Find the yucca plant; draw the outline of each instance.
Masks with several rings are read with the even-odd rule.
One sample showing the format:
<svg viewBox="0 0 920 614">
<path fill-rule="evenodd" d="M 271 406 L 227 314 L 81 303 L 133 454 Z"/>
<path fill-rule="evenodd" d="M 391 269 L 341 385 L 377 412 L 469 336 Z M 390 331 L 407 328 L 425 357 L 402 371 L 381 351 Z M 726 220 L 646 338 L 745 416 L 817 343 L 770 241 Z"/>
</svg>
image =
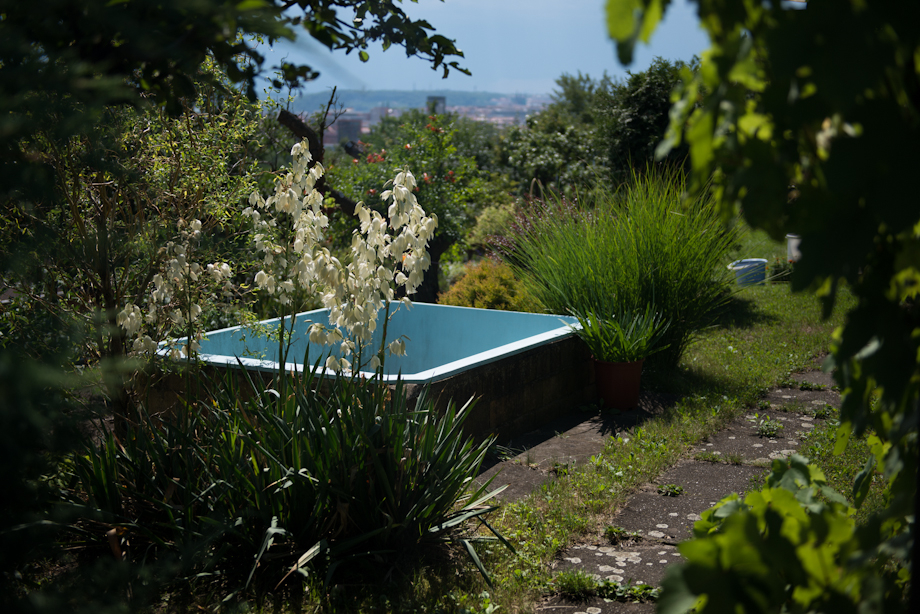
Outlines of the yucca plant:
<svg viewBox="0 0 920 614">
<path fill-rule="evenodd" d="M 487 502 L 497 493 L 472 482 L 492 440 L 476 443 L 461 430 L 470 405 L 438 413 L 423 393 L 411 408 L 403 387 L 342 377 L 321 383 L 309 372 L 297 375 L 284 398 L 260 378 L 241 371 L 242 378 L 229 376 L 203 401 L 188 405 L 173 422 L 147 419 L 121 443 L 110 437 L 75 460 L 75 472 L 99 523 L 127 547 L 123 554 L 129 558 L 177 556 L 187 577 L 218 577 L 231 586 L 271 589 L 296 572 L 328 581 L 335 571 L 373 555 L 384 555 L 433 541 L 458 541 L 470 555 L 480 572 L 487 574 L 472 545 L 481 539 L 475 527 L 490 528 L 484 516 L 496 508 Z"/>
<path fill-rule="evenodd" d="M 607 362 L 632 362 L 642 360 L 653 354 L 664 350 L 668 346 L 659 344 L 671 324 L 659 314 L 652 311 L 651 307 L 647 307 L 645 311 L 609 317 L 601 317 L 593 310 L 583 313 L 572 311 L 578 322 L 578 326 L 569 326 L 587 345 L 594 359 Z"/>
</svg>

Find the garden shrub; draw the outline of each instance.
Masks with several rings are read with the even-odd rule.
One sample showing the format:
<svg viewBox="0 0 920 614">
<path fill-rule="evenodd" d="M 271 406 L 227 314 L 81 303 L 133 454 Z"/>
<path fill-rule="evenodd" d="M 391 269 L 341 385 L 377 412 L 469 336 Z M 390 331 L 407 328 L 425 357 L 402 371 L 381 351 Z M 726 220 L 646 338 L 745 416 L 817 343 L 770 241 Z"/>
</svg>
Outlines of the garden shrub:
<svg viewBox="0 0 920 614">
<path fill-rule="evenodd" d="M 724 228 L 709 197 L 683 201 L 684 181 L 680 171 L 650 169 L 640 175 L 634 172 L 631 183 L 616 193 L 578 203 L 551 198 L 533 205 L 527 217 L 520 216 L 514 230 L 499 250 L 534 297 L 553 313 L 592 312 L 609 317 L 643 312 L 649 305 L 671 324 L 660 343 L 668 346 L 652 359 L 666 368 L 676 365 L 695 332 L 709 323 L 714 310 L 727 296 L 731 280 L 724 265 L 726 255 L 734 240 L 734 231 Z"/>
<path fill-rule="evenodd" d="M 467 243 L 474 248 L 488 247 L 493 236 L 504 236 L 513 224 L 515 217 L 516 203 L 512 201 L 486 207 L 477 218 L 475 223 L 467 238 Z"/>
<path fill-rule="evenodd" d="M 211 573 L 230 589 L 251 586 L 261 590 L 277 586 L 295 571 L 305 576 L 318 570 L 326 581 L 341 566 L 410 549 L 423 542 L 472 539 L 466 523 L 495 508 L 483 504 L 487 485 L 469 487 L 492 440 L 475 443 L 461 431 L 468 407 L 438 413 L 423 393 L 412 408 L 401 385 L 392 389 L 378 380 L 366 382 L 341 376 L 323 384 L 323 394 L 316 393 L 317 381 L 309 371 L 288 384 L 284 398 L 253 376 L 241 389 L 232 375 L 170 423 L 149 418 L 119 443 L 111 436 L 76 459 L 75 474 L 97 518 L 121 536 L 118 547 L 128 561 L 153 561 L 176 556 L 186 577 Z"/>
<path fill-rule="evenodd" d="M 542 306 L 525 287 L 522 281 L 516 278 L 512 268 L 505 263 L 486 258 L 474 264 L 468 265 L 466 274 L 447 291 L 439 296 L 439 304 L 502 310 L 530 312 L 542 312 Z"/>
</svg>

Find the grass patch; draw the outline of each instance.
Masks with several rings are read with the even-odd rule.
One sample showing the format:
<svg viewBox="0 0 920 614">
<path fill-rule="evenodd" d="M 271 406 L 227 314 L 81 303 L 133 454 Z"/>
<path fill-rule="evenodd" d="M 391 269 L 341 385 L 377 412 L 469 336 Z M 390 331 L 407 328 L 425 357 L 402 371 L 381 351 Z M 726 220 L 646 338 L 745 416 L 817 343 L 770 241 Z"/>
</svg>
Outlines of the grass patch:
<svg viewBox="0 0 920 614">
<path fill-rule="evenodd" d="M 699 334 L 683 359 L 677 372 L 643 372 L 643 381 L 649 385 L 683 395 L 696 394 L 700 391 L 716 392 L 739 399 L 746 405 L 755 406 L 768 389 L 789 378 L 790 374 L 816 366 L 815 358 L 826 354 L 830 336 L 835 328 L 843 323 L 842 314 L 856 302 L 847 291 L 840 294 L 835 312 L 829 320 L 822 322 L 820 306 L 814 296 L 792 293 L 786 284 L 740 287 L 719 311 L 717 323 Z"/>
<path fill-rule="evenodd" d="M 863 468 L 871 453 L 866 440 L 868 435 L 859 438 L 851 437 L 843 454 L 835 455 L 836 433 L 839 423 L 835 420 L 826 420 L 804 435 L 800 453 L 822 468 L 829 486 L 852 501 L 854 496 L 852 490 L 855 477 Z M 881 472 L 881 468 L 877 467 L 873 475 L 868 495 L 856 514 L 856 522 L 863 525 L 872 513 L 884 509 L 887 505 L 884 492 L 887 481 Z"/>
<path fill-rule="evenodd" d="M 633 584 L 629 582 L 623 583 L 607 580 L 598 581 L 591 575 L 579 570 L 559 572 L 553 580 L 551 587 L 555 592 L 575 601 L 585 601 L 592 597 L 596 596 L 610 600 L 636 603 L 657 601 L 661 590 L 647 584 Z"/>
</svg>

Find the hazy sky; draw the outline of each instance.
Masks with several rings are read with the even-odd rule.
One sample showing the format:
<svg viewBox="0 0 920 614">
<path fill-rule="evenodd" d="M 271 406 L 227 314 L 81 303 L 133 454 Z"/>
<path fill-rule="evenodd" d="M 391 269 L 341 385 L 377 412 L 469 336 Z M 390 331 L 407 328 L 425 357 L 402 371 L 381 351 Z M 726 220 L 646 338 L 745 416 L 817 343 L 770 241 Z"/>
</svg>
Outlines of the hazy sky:
<svg viewBox="0 0 920 614">
<path fill-rule="evenodd" d="M 472 77 L 452 70 L 447 80 L 420 58 L 407 58 L 403 49 L 395 46 L 383 53 L 379 46 L 369 49 L 370 61 L 362 63 L 356 54 L 332 53 L 306 36 L 300 37 L 296 43 L 280 43 L 267 55 L 270 62 L 286 55 L 290 61 L 303 61 L 322 73 L 320 79 L 309 84 L 305 91 L 316 91 L 335 86 L 344 89 L 370 89 L 424 90 L 441 89 L 489 91 L 507 93 L 549 94 L 555 87 L 555 80 L 564 73 L 575 74 L 579 72 L 598 78 L 605 72 L 614 77 L 624 77 L 626 68 L 618 63 L 613 42 L 608 38 L 604 21 L 605 0 L 424 0 L 402 3 L 404 11 L 413 19 L 426 19 L 439 34 L 455 40 L 466 56 L 459 61 L 472 72 Z M 694 7 L 685 0 L 674 0 L 666 19 L 658 28 L 649 46 L 640 46 L 630 70 L 644 70 L 657 55 L 670 60 L 688 60 L 708 47 L 707 37 L 699 27 Z"/>
</svg>

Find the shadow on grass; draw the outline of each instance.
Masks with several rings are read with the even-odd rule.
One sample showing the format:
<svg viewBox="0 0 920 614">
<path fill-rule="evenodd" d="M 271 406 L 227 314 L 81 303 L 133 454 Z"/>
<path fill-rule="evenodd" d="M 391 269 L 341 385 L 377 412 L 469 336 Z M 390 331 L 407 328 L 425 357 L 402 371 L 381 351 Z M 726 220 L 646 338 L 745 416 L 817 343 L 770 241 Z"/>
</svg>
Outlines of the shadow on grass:
<svg viewBox="0 0 920 614">
<path fill-rule="evenodd" d="M 712 326 L 724 328 L 751 328 L 759 324 L 773 324 L 779 321 L 777 317 L 758 309 L 756 301 L 734 292 L 714 311 Z"/>
<path fill-rule="evenodd" d="M 651 370 L 643 373 L 643 387 L 661 394 L 671 395 L 677 399 L 685 397 L 717 395 L 742 398 L 750 392 L 745 385 L 725 376 L 715 375 L 691 368 L 681 367 L 675 369 L 663 370 Z"/>
</svg>

